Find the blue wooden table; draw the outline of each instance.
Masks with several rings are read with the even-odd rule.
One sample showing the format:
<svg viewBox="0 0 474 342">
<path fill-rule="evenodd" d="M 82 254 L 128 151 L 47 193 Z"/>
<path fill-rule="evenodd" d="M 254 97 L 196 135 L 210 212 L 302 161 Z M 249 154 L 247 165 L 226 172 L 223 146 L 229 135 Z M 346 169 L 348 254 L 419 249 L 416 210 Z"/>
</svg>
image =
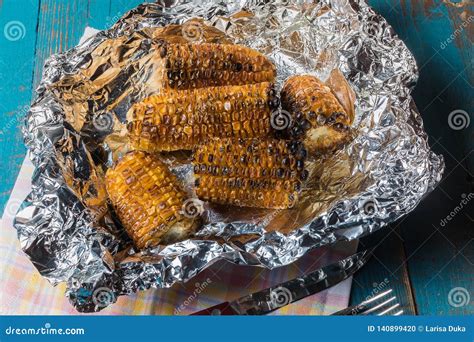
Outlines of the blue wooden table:
<svg viewBox="0 0 474 342">
<path fill-rule="evenodd" d="M 412 214 L 373 236 L 380 246 L 368 265 L 354 277 L 352 301 L 356 303 L 388 286 L 394 289 L 407 314 L 473 314 L 474 262 L 474 200 L 460 207 L 461 202 L 474 192 L 473 116 L 474 55 L 472 46 L 474 33 L 473 3 L 469 0 L 370 0 L 370 4 L 389 21 L 414 54 L 420 68 L 420 80 L 413 95 L 423 116 L 433 150 L 445 156 L 447 168 L 441 184 Z M 67 50 L 77 44 L 86 26 L 104 29 L 113 24 L 121 15 L 141 2 L 141 0 L 0 0 L 0 215 L 3 210 L 13 186 L 25 153 L 20 131 L 22 117 L 32 98 L 33 91 L 40 79 L 44 61 L 50 54 Z M 472 299 L 468 304 L 459 306 L 453 297 L 460 288 L 467 291 Z M 450 115 L 461 115 L 469 121 L 460 129 L 449 124 Z"/>
</svg>

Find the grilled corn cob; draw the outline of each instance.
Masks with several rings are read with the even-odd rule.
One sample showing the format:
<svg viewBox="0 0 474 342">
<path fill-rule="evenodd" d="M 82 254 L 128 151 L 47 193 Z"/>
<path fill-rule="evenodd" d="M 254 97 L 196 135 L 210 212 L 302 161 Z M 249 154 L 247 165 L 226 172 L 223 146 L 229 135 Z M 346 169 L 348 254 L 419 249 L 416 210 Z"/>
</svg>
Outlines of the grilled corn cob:
<svg viewBox="0 0 474 342">
<path fill-rule="evenodd" d="M 173 90 L 159 95 L 152 96 L 133 106 L 127 115 L 129 138 L 132 148 L 152 152 L 160 151 L 191 150 L 199 143 L 210 137 L 260 137 L 269 135 L 271 131 L 270 120 L 272 111 L 279 106 L 279 100 L 276 96 L 271 83 L 266 82 L 239 86 L 223 86 L 177 91 Z"/>
<path fill-rule="evenodd" d="M 276 75 L 276 69 L 272 62 L 262 54 L 252 49 L 240 45 L 207 43 L 201 44 L 177 44 L 161 41 L 159 46 L 160 62 L 158 68 L 158 75 L 163 81 L 162 88 L 183 89 L 189 89 L 225 85 L 239 85 L 264 82 L 273 82 Z"/>
<path fill-rule="evenodd" d="M 214 138 L 199 146 L 194 153 L 194 162 L 195 186 L 198 197 L 204 200 L 217 203 L 253 207 L 279 209 L 291 208 L 296 203 L 302 182 L 308 178 L 308 171 L 304 169 L 304 161 L 306 157 L 306 152 L 301 142 L 294 142 L 272 139 L 244 139 Z"/>
<path fill-rule="evenodd" d="M 185 201 L 185 193 L 180 188 L 175 177 L 162 162 L 155 157 L 146 153 L 136 151 L 126 154 L 123 158 L 115 167 L 108 170 L 106 176 L 106 184 L 110 199 L 119 217 L 127 232 L 139 249 L 155 246 L 161 243 L 171 243 L 186 237 L 193 231 L 197 223 L 196 219 L 182 214 Z"/>
<path fill-rule="evenodd" d="M 292 139 L 303 139 L 310 154 L 320 154 L 333 151 L 346 142 L 350 136 L 350 127 L 352 120 L 336 97 L 332 92 L 331 89 L 314 76 L 305 75 L 292 77 L 286 81 L 281 92 L 282 108 L 291 114 L 291 120 L 292 124 L 282 133 L 284 137 Z"/>
</svg>

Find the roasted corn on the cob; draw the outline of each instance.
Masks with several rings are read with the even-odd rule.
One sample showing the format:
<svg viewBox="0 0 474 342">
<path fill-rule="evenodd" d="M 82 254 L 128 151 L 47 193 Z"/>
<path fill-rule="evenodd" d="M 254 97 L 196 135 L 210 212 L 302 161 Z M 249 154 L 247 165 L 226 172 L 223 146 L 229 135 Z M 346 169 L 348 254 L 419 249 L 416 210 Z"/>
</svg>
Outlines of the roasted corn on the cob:
<svg viewBox="0 0 474 342">
<path fill-rule="evenodd" d="M 197 224 L 197 219 L 182 214 L 186 195 L 180 188 L 176 178 L 160 160 L 153 156 L 142 152 L 135 151 L 127 154 L 118 163 L 115 167 L 108 170 L 106 176 L 106 184 L 110 199 L 118 216 L 127 232 L 139 249 L 155 246 L 161 243 L 172 243 L 188 236 L 195 228 Z"/>
<path fill-rule="evenodd" d="M 196 192 L 199 198 L 211 202 L 241 206 L 280 209 L 292 208 L 297 200 L 301 185 L 308 177 L 308 172 L 304 167 L 306 152 L 301 142 L 294 142 L 272 139 L 226 139 L 214 138 L 199 146 L 194 153 L 194 167 Z"/>
<path fill-rule="evenodd" d="M 314 76 L 304 75 L 292 77 L 286 81 L 281 92 L 282 108 L 291 115 L 290 122 L 292 123 L 283 133 L 283 137 L 294 139 L 303 139 L 310 155 L 321 154 L 333 151 L 346 142 L 350 136 L 350 126 L 352 123 L 352 118 L 346 112 L 344 108 L 333 93 L 330 88 Z"/>
<path fill-rule="evenodd" d="M 132 148 L 140 150 L 153 152 L 160 151 L 191 150 L 199 143 L 210 137 L 261 137 L 268 136 L 271 132 L 270 120 L 271 114 L 280 104 L 271 83 L 264 82 L 256 84 L 250 84 L 239 86 L 222 86 L 178 91 L 174 90 L 150 97 L 132 107 L 127 116 L 129 137 Z"/>
<path fill-rule="evenodd" d="M 162 41 L 159 48 L 160 60 L 158 68 L 158 74 L 163 81 L 162 88 L 183 89 L 189 89 L 225 85 L 239 85 L 264 82 L 273 82 L 276 75 L 276 69 L 272 62 L 262 54 L 252 49 L 240 45 L 207 43 L 199 44 L 175 44 Z"/>
</svg>

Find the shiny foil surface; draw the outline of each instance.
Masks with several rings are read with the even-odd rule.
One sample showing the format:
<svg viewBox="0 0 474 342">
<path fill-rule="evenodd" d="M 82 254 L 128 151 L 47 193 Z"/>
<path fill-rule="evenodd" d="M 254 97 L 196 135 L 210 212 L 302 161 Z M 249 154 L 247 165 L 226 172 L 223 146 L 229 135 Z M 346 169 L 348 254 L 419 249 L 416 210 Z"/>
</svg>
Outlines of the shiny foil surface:
<svg viewBox="0 0 474 342">
<path fill-rule="evenodd" d="M 411 96 L 418 76 L 414 57 L 388 24 L 362 0 L 324 0 L 320 1 L 276 0 L 230 1 L 181 1 L 141 5 L 127 14 L 110 29 L 99 33 L 74 49 L 48 59 L 36 99 L 27 115 L 23 132 L 29 155 L 36 166 L 32 191 L 16 217 L 15 225 L 22 248 L 43 276 L 53 284 L 67 282 L 67 295 L 78 312 L 93 312 L 112 304 L 119 296 L 154 287 L 169 287 L 177 282 L 185 282 L 220 258 L 239 264 L 273 268 L 294 262 L 308 251 L 320 246 L 364 236 L 408 214 L 440 181 L 444 168 L 443 158 L 430 151 L 421 117 Z M 207 42 L 233 42 L 251 47 L 267 55 L 277 65 L 279 90 L 286 78 L 295 74 L 312 74 L 325 81 L 335 69 L 342 74 L 356 95 L 355 108 L 354 139 L 340 151 L 324 158 L 316 158 L 309 163 L 310 177 L 296 206 L 287 210 L 263 210 L 228 207 L 196 202 L 204 224 L 193 237 L 185 241 L 140 252 L 135 249 L 111 209 L 104 186 L 104 173 L 127 149 L 125 133 L 126 113 L 132 104 L 155 92 L 154 63 L 158 55 L 157 42 L 164 38 L 176 41 Z M 193 174 L 189 153 L 181 152 L 161 155 L 192 197 Z"/>
</svg>

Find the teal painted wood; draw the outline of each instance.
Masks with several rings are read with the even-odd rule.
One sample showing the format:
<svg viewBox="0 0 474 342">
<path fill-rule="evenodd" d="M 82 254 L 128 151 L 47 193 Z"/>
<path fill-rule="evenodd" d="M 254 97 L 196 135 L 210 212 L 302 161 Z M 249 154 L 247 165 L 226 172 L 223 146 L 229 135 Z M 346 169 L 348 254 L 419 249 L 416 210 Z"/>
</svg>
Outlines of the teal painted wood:
<svg viewBox="0 0 474 342">
<path fill-rule="evenodd" d="M 456 292 L 463 291 L 473 296 L 474 273 L 473 238 L 473 200 L 462 206 L 462 194 L 473 193 L 473 117 L 473 68 L 472 29 L 472 3 L 454 4 L 448 1 L 418 1 L 370 1 L 373 7 L 388 20 L 416 57 L 420 71 L 420 79 L 413 95 L 423 117 L 426 130 L 430 137 L 430 144 L 435 151 L 444 155 L 446 160 L 446 172 L 440 186 L 410 215 L 399 225 L 403 243 L 393 240 L 380 253 L 386 258 L 385 265 L 392 273 L 407 267 L 417 313 L 422 315 L 435 314 L 465 314 L 474 312 L 472 301 L 461 306 L 452 300 Z M 384 276 L 385 268 L 370 264 L 354 277 L 358 285 L 352 291 L 353 303 L 364 298 L 373 281 L 374 275 Z M 472 122 L 469 126 L 458 130 L 449 119 L 450 113 L 459 113 Z M 454 219 L 444 224 L 443 220 L 453 211 L 457 212 Z M 400 288 L 402 283 L 394 285 Z"/>
<path fill-rule="evenodd" d="M 465 315 L 474 313 L 473 301 L 457 303 L 461 297 L 456 297 L 455 294 L 466 296 L 467 301 L 467 293 L 472 299 L 474 281 L 474 243 L 472 229 L 474 225 L 467 215 L 474 212 L 473 197 L 470 204 L 455 215 L 454 219 L 443 226 L 442 220 L 461 203 L 462 197 L 455 198 L 451 201 L 444 201 L 446 207 L 434 212 L 431 204 L 436 201 L 443 201 L 447 196 L 439 189 L 412 215 L 405 222 L 402 229 L 409 273 L 419 314 L 426 315 L 438 314 L 443 315 Z"/>
<path fill-rule="evenodd" d="M 39 0 L 27 1 L 27 7 L 24 1 L 10 0 L 0 1 L 0 124 L 0 213 L 2 213 L 13 186 L 26 151 L 21 137 L 20 126 L 31 100 L 33 70 L 35 63 L 36 29 L 39 5 Z"/>
<path fill-rule="evenodd" d="M 0 35 L 0 89 L 2 101 L 0 103 L 0 147 L 2 163 L 0 169 L 2 180 L 0 184 L 0 214 L 2 214 L 26 152 L 21 135 L 20 126 L 27 107 L 31 102 L 32 91 L 38 84 L 41 79 L 42 71 L 45 60 L 54 53 L 62 52 L 76 45 L 83 33 L 86 26 L 102 29 L 110 27 L 126 12 L 141 3 L 141 1 L 109 0 L 63 0 L 59 1 L 49 0 L 0 0 L 0 28 L 4 28 L 9 22 L 19 21 L 24 26 L 25 36 L 17 41 L 6 40 L 5 35 Z M 11 70 L 16 70 L 12 75 Z"/>
<path fill-rule="evenodd" d="M 88 20 L 88 24 L 89 26 L 97 29 L 102 30 L 107 28 L 113 24 L 112 18 L 110 16 L 110 9 L 111 5 L 110 4 L 111 0 L 89 0 L 88 11 L 89 15 Z M 104 19 L 104 14 L 106 15 Z"/>
<path fill-rule="evenodd" d="M 116 20 L 112 22 L 114 22 L 117 20 L 124 14 L 130 10 L 143 3 L 149 2 L 153 2 L 155 1 L 125 0 L 111 0 L 110 16 Z"/>
<path fill-rule="evenodd" d="M 454 5 L 450 2 L 435 2 L 430 6 L 426 6 L 429 18 L 420 24 L 420 14 L 410 21 L 406 16 L 404 26 L 417 31 L 416 37 L 428 37 L 412 43 L 420 46 L 423 51 L 433 50 L 432 54 L 426 53 L 420 61 L 420 81 L 414 95 L 425 121 L 427 131 L 430 135 L 433 149 L 445 156 L 447 166 L 445 176 L 440 186 L 407 220 L 403 228 L 408 265 L 419 314 L 461 314 L 474 313 L 473 301 L 461 306 L 454 301 L 456 292 L 467 291 L 472 299 L 474 279 L 473 234 L 473 200 L 464 205 L 462 194 L 473 193 L 474 129 L 473 119 L 474 99 L 473 55 L 472 42 L 473 12 L 474 4 Z M 449 115 L 456 112 L 469 116 L 471 124 L 463 129 L 457 130 L 453 129 L 453 122 L 449 120 Z M 456 208 L 460 208 L 459 212 L 451 222 L 443 223 L 444 219 Z M 454 32 L 455 39 L 449 38 Z"/>
<path fill-rule="evenodd" d="M 371 248 L 376 245 L 376 250 L 363 269 L 353 277 L 353 283 L 351 293 L 351 305 L 357 305 L 363 301 L 371 298 L 384 291 L 391 289 L 405 315 L 412 315 L 417 313 L 409 278 L 408 269 L 402 262 L 405 260 L 405 256 L 403 246 L 403 240 L 400 234 L 400 227 L 403 221 L 385 228 L 360 241 L 359 250 L 363 250 L 369 246 Z"/>
<path fill-rule="evenodd" d="M 109 15 L 110 7 L 109 1 L 104 1 L 74 0 L 68 1 L 46 0 L 41 0 L 41 8 L 38 26 L 38 45 L 36 54 L 37 62 L 35 73 L 35 84 L 37 85 L 41 78 L 41 74 L 44 62 L 50 56 L 55 53 L 63 52 L 77 45 L 86 27 L 95 25 L 100 28 L 104 26 Z"/>
</svg>

